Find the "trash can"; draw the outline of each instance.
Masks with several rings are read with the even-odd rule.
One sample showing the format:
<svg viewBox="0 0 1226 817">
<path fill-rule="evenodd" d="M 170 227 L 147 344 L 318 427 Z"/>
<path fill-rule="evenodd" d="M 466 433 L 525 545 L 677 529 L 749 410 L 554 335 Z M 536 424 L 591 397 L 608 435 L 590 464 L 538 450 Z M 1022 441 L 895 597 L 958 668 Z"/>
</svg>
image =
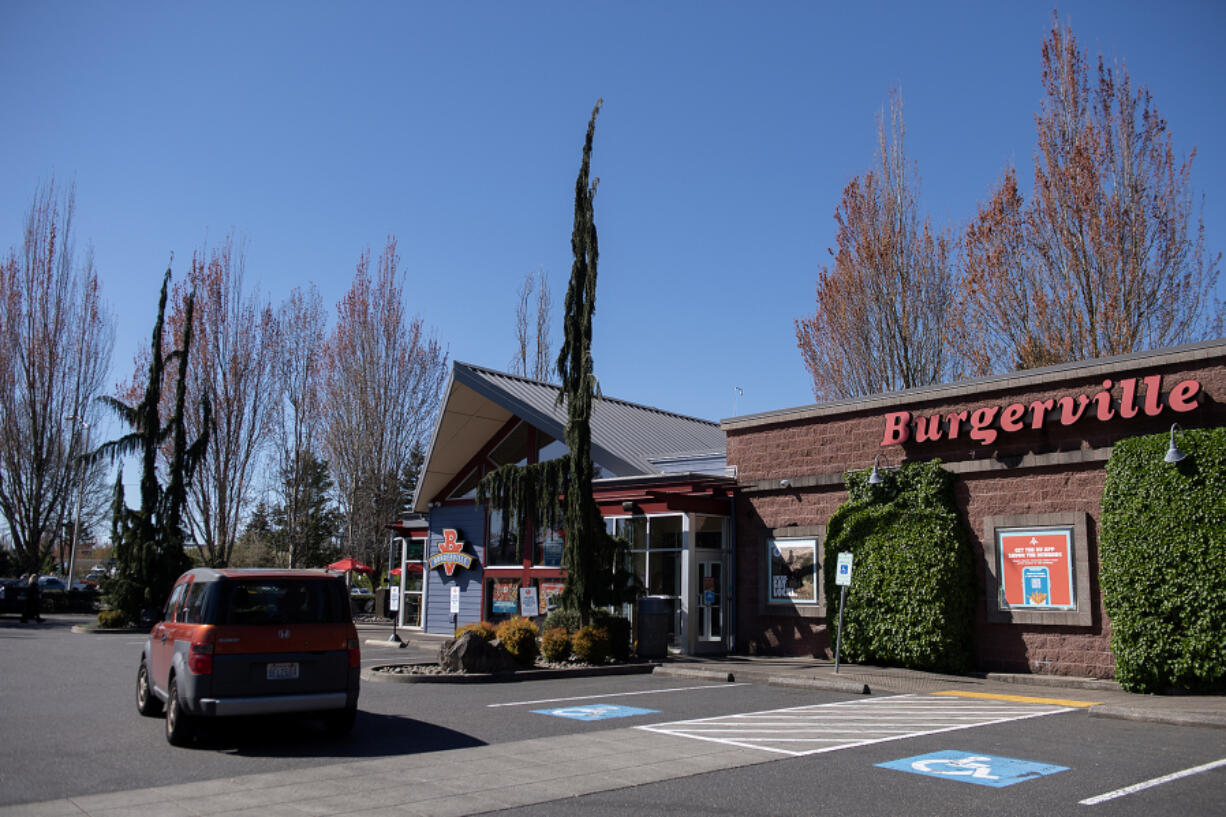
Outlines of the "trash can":
<svg viewBox="0 0 1226 817">
<path fill-rule="evenodd" d="M 664 596 L 644 596 L 639 599 L 637 605 L 637 655 L 642 658 L 651 659 L 662 659 L 666 657 L 673 614 L 672 604 L 674 599 Z"/>
</svg>

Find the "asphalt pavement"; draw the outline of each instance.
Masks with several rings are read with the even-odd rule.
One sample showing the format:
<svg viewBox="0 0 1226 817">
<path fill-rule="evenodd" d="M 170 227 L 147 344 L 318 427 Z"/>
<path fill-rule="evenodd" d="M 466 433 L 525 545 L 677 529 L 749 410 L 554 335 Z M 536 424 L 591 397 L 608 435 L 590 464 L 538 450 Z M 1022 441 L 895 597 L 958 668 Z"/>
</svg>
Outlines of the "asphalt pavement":
<svg viewBox="0 0 1226 817">
<path fill-rule="evenodd" d="M 206 815 L 277 817 L 281 815 L 466 815 L 535 804 L 772 762 L 776 757 L 753 748 L 636 728 L 621 728 L 589 733 L 559 735 L 405 756 L 384 756 L 313 767 L 27 803 L 0 808 L 0 817 L 23 815 L 90 817 Z M 715 681 L 737 681 L 834 691 L 873 700 L 875 696 L 939 691 L 975 700 L 1086 707 L 1091 717 L 1110 717 L 1178 725 L 1226 728 L 1226 696 L 1156 696 L 1128 694 L 1112 682 L 1084 679 L 1010 675 L 954 676 L 844 663 L 836 674 L 832 662 L 809 658 L 711 657 L 676 656 L 649 668 L 655 674 Z M 428 662 L 437 656 L 442 637 L 401 630 L 404 647 L 389 643 L 390 627 L 365 623 L 361 628 L 366 659 L 386 652 L 386 664 Z"/>
</svg>

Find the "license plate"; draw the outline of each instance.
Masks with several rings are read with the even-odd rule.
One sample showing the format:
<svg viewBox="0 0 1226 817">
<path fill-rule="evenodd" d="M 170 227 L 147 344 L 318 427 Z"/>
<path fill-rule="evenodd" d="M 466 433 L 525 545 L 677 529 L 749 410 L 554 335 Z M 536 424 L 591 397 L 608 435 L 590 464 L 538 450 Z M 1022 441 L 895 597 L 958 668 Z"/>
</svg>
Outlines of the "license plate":
<svg viewBox="0 0 1226 817">
<path fill-rule="evenodd" d="M 295 662 L 286 662 L 284 663 L 269 663 L 267 666 L 267 680 L 291 680 L 299 678 L 299 664 Z"/>
</svg>

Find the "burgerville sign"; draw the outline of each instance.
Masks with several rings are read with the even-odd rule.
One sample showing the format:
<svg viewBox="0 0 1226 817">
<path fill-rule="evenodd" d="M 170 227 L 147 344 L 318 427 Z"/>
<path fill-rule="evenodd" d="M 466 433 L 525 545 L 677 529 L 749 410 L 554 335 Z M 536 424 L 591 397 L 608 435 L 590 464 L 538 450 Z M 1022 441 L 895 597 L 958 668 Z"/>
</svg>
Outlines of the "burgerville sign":
<svg viewBox="0 0 1226 817">
<path fill-rule="evenodd" d="M 960 439 L 964 436 L 983 445 L 991 445 L 1000 435 L 1040 429 L 1047 423 L 1069 426 L 1084 418 L 1105 422 L 1116 419 L 1129 420 L 1138 416 L 1156 417 L 1168 409 L 1176 413 L 1187 413 L 1199 407 L 1202 394 L 1202 383 L 1193 379 L 1181 380 L 1166 394 L 1162 394 L 1162 375 L 1153 375 L 1143 378 L 1131 377 L 1115 382 L 1107 378 L 1096 393 L 1057 396 L 1025 403 L 1017 402 L 922 416 L 914 415 L 909 410 L 886 413 L 882 446 L 908 443 L 913 439 L 918 443 Z M 1120 393 L 1117 401 L 1111 394 L 1117 385 Z"/>
</svg>

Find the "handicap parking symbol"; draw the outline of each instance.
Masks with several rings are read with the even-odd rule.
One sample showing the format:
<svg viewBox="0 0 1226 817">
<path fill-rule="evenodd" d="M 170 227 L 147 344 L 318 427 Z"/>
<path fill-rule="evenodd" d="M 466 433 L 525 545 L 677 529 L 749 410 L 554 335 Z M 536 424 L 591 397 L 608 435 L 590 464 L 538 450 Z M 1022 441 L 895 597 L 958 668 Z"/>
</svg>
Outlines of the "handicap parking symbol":
<svg viewBox="0 0 1226 817">
<path fill-rule="evenodd" d="M 1067 767 L 1005 757 L 978 754 L 956 750 L 946 750 L 923 755 L 910 757 L 874 765 L 884 768 L 998 788 L 1009 786 L 1035 778 L 1067 770 Z"/>
<path fill-rule="evenodd" d="M 596 721 L 615 718 L 629 717 L 637 715 L 657 713 L 659 710 L 604 704 L 593 704 L 595 705 L 576 706 L 552 709 L 538 710 L 533 710 L 534 713 L 543 714 L 584 721 Z"/>
</svg>

